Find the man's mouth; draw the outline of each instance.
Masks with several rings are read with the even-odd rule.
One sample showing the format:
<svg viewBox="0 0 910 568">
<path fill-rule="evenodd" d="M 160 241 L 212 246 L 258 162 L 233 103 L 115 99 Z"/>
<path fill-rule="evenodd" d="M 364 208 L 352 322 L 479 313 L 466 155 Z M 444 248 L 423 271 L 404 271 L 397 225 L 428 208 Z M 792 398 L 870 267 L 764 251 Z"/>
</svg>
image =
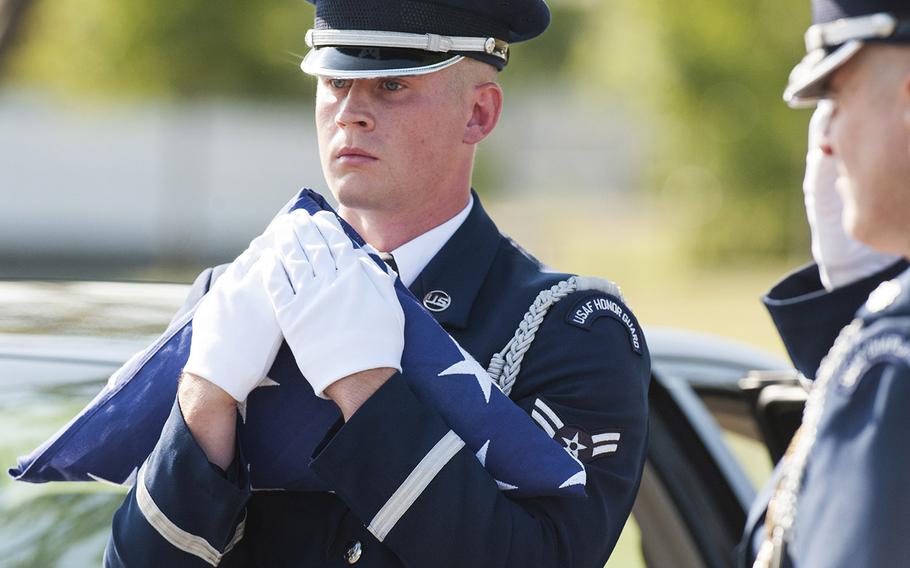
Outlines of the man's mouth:
<svg viewBox="0 0 910 568">
<path fill-rule="evenodd" d="M 378 159 L 372 154 L 363 149 L 352 146 L 344 146 L 335 153 L 335 158 L 343 163 L 352 164 L 363 164 L 372 162 Z"/>
</svg>

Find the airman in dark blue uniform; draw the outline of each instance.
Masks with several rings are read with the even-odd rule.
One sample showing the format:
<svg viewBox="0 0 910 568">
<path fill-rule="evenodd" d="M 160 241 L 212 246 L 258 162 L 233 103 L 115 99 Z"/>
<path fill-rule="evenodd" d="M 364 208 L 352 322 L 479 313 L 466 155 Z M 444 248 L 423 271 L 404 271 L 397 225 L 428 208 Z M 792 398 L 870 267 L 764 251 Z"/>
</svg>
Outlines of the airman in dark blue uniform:
<svg viewBox="0 0 910 568">
<path fill-rule="evenodd" d="M 910 434 L 910 272 L 906 260 L 910 255 L 910 153 L 910 6 L 899 0 L 813 0 L 814 24 L 805 36 L 809 54 L 793 72 L 784 97 L 791 106 L 819 106 L 811 125 L 805 192 L 816 264 L 790 275 L 772 289 L 764 300 L 798 371 L 813 380 L 801 426 L 765 491 L 749 515 L 740 560 L 742 566 L 844 567 L 905 566 L 910 558 L 910 494 L 906 489 L 910 460 L 905 444 Z"/>
<path fill-rule="evenodd" d="M 586 466 L 586 498 L 540 497 L 514 499 L 501 489 L 472 452 L 464 448 L 439 461 L 439 446 L 449 429 L 437 411 L 417 399 L 399 372 L 391 375 L 351 416 L 339 421 L 316 450 L 310 466 L 332 492 L 251 492 L 241 446 L 229 468 L 216 467 L 188 426 L 185 408 L 176 403 L 154 450 L 139 471 L 135 485 L 115 516 L 105 559 L 108 566 L 344 566 L 601 568 L 609 556 L 632 507 L 644 464 L 650 358 L 643 332 L 615 286 L 603 281 L 550 271 L 496 228 L 474 193 L 467 217 L 408 287 L 440 325 L 484 366 L 497 359 L 512 370 L 503 390 L 552 438 Z M 321 0 L 317 4 L 317 27 L 308 40 L 315 50 L 303 62 L 304 70 L 334 79 L 324 88 L 356 90 L 356 77 L 436 72 L 468 56 L 501 69 L 508 57 L 507 40 L 518 41 L 541 33 L 549 20 L 545 3 L 535 0 L 508 3 Z M 196 281 L 185 307 L 193 306 L 224 270 L 220 267 L 205 271 Z M 336 120 L 369 129 L 376 116 L 348 105 Z M 501 354 L 520 330 L 529 330 L 511 354 Z M 381 83 L 383 101 L 400 87 Z M 363 147 L 353 161 L 360 168 L 369 148 Z M 373 96 L 363 91 L 359 104 Z M 430 42 L 415 49 L 414 41 Z"/>
</svg>

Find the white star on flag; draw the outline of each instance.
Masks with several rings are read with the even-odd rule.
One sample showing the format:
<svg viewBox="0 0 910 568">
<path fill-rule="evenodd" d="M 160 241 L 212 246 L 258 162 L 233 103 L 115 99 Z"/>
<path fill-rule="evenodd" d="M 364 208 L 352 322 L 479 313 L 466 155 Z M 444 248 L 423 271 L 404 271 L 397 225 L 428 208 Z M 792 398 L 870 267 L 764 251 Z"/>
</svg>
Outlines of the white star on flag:
<svg viewBox="0 0 910 568">
<path fill-rule="evenodd" d="M 560 485 L 560 489 L 565 488 L 572 485 L 586 485 L 586 472 L 583 468 L 582 470 L 571 477 L 562 484 Z"/>
<path fill-rule="evenodd" d="M 490 443 L 490 440 L 487 440 L 481 448 L 476 454 L 477 459 L 479 460 L 482 466 L 486 467 L 486 457 Z M 517 486 L 506 483 L 494 478 L 494 480 L 500 490 L 504 491 L 513 490 L 517 489 Z"/>
<path fill-rule="evenodd" d="M 490 399 L 493 382 L 486 370 L 467 352 L 455 341 L 455 344 L 464 358 L 464 360 L 453 365 L 438 374 L 439 377 L 456 374 L 474 375 L 478 382 L 484 394 L 485 402 L 489 403 Z"/>
<path fill-rule="evenodd" d="M 281 386 L 279 383 L 266 376 L 254 389 L 265 387 Z M 237 404 L 238 412 L 240 413 L 242 421 L 245 425 L 246 421 L 246 416 L 247 404 L 245 399 L 244 401 Z"/>
<path fill-rule="evenodd" d="M 134 467 L 130 474 L 121 482 L 118 482 L 106 479 L 91 473 L 87 473 L 87 476 L 98 482 L 115 486 L 121 486 L 132 487 L 135 483 L 138 471 L 138 467 Z"/>
<path fill-rule="evenodd" d="M 476 454 L 477 459 L 480 461 L 481 465 L 485 466 L 487 451 L 490 444 L 490 440 L 487 440 L 481 448 Z"/>
<path fill-rule="evenodd" d="M 586 470 L 584 464 L 567 448 L 563 448 L 566 449 L 569 456 L 580 466 L 581 470 L 562 483 L 559 487 L 561 489 L 574 485 L 586 485 Z"/>
</svg>

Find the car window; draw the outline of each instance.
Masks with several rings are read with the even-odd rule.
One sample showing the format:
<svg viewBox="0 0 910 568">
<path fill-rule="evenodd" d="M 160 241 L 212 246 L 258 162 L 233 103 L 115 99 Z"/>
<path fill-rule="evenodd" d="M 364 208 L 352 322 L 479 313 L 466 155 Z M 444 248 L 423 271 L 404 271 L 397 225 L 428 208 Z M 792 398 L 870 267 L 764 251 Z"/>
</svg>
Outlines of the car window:
<svg viewBox="0 0 910 568">
<path fill-rule="evenodd" d="M 770 477 L 773 465 L 748 401 L 739 390 L 701 387 L 695 385 L 695 391 L 720 428 L 724 441 L 749 479 L 756 490 L 760 490 Z"/>
</svg>

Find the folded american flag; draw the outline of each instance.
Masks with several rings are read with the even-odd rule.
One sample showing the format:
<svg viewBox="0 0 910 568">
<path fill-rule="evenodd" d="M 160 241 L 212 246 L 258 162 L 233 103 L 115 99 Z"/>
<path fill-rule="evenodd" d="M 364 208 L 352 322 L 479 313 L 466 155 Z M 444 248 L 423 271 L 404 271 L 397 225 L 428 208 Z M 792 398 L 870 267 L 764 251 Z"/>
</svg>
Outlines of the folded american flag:
<svg viewBox="0 0 910 568">
<path fill-rule="evenodd" d="M 420 400 L 434 408 L 475 454 L 502 490 L 516 496 L 584 495 L 585 468 L 532 421 L 530 417 L 498 389 L 481 366 L 446 333 L 398 280 L 395 287 L 405 315 L 405 349 L 402 357 L 403 377 Z M 59 432 L 9 470 L 16 480 L 31 482 L 100 480 L 131 485 L 135 472 L 152 450 L 173 405 L 179 376 L 189 354 L 193 309 L 168 328 L 152 345 L 129 360 L 87 406 Z M 253 488 L 315 491 L 328 489 L 308 466 L 313 451 L 340 416 L 334 403 L 317 397 L 299 371 L 288 346 L 283 344 L 265 382 L 253 391 L 241 407 L 240 444 L 249 463 Z M 290 207 L 313 213 L 331 208 L 321 195 L 304 188 Z M 357 247 L 364 241 L 342 220 L 342 226 Z"/>
</svg>

